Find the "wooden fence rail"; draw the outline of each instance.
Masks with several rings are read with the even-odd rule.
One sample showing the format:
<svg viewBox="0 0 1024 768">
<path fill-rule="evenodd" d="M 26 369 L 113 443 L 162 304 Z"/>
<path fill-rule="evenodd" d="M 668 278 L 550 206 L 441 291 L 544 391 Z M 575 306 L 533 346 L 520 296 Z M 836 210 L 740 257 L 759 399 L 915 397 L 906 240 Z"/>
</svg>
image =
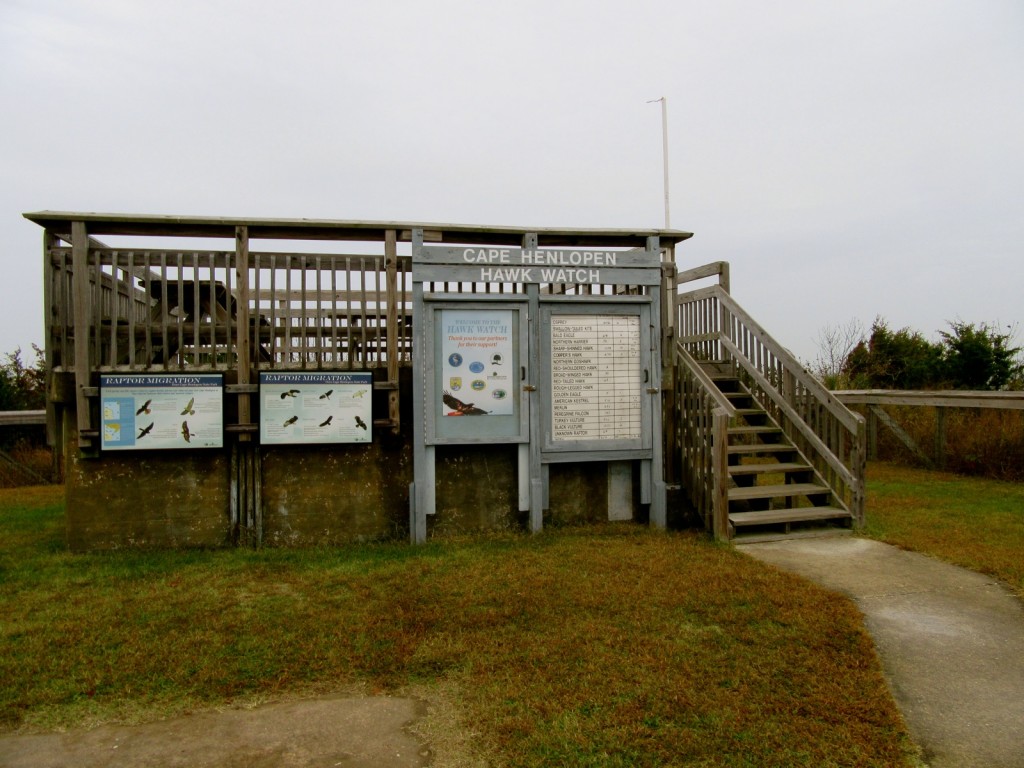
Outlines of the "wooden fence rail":
<svg viewBox="0 0 1024 768">
<path fill-rule="evenodd" d="M 956 390 L 938 391 L 870 390 L 841 390 L 832 392 L 834 396 L 847 406 L 864 406 L 867 416 L 867 458 L 874 459 L 878 454 L 877 445 L 878 425 L 883 424 L 905 446 L 926 465 L 944 467 L 947 454 L 946 429 L 947 410 L 952 408 L 987 409 L 1014 411 L 1024 410 L 1024 392 L 978 391 Z M 935 424 L 934 447 L 931 455 L 925 451 L 885 408 L 887 406 L 930 407 L 935 409 Z"/>
</svg>

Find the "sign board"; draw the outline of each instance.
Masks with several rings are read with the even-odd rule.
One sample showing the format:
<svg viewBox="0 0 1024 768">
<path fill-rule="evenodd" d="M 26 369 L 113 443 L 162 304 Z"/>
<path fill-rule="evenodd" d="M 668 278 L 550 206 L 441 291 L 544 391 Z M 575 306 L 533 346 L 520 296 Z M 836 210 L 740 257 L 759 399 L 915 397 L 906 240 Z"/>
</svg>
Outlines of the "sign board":
<svg viewBox="0 0 1024 768">
<path fill-rule="evenodd" d="M 101 445 L 102 450 L 125 450 L 215 448 L 223 447 L 223 378 L 221 374 L 155 374 L 151 375 L 100 375 Z"/>
<path fill-rule="evenodd" d="M 657 252 L 578 249 L 543 249 L 422 246 L 414 254 L 413 281 L 458 281 L 484 283 L 611 284 L 654 285 L 660 284 L 659 256 Z"/>
<path fill-rule="evenodd" d="M 365 372 L 349 373 L 327 372 L 291 372 L 283 373 L 261 372 L 259 377 L 260 391 L 260 440 L 264 444 L 361 443 L 372 442 L 372 374 Z"/>
<path fill-rule="evenodd" d="M 548 393 L 542 410 L 543 436 L 542 450 L 547 461 L 579 460 L 585 452 L 616 452 L 619 459 L 647 457 L 652 447 L 650 372 L 654 368 L 650 327 L 651 306 L 645 303 L 577 302 L 542 301 L 540 308 L 541 391 Z"/>
<path fill-rule="evenodd" d="M 639 315 L 561 314 L 550 317 L 551 437 L 552 442 L 591 440 L 641 439 L 641 372 Z"/>
<path fill-rule="evenodd" d="M 412 541 L 425 541 L 428 517 L 436 512 L 436 445 L 517 443 L 519 510 L 529 512 L 530 530 L 541 531 L 549 493 L 550 464 L 601 461 L 609 464 L 609 484 L 622 491 L 623 509 L 632 506 L 632 461 L 639 464 L 639 503 L 649 505 L 652 524 L 665 527 L 665 486 L 661 475 L 660 339 L 662 256 L 656 236 L 647 237 L 646 249 L 537 248 L 541 234 L 523 234 L 523 248 L 424 245 L 422 229 L 412 229 L 412 265 L 413 337 L 413 382 L 414 480 L 410 487 L 410 525 Z M 473 283 L 470 294 L 460 284 Z"/>
<path fill-rule="evenodd" d="M 513 413 L 514 399 L 512 370 L 515 360 L 513 352 L 513 313 L 507 310 L 493 309 L 446 309 L 441 311 L 440 348 L 440 364 L 443 396 L 438 404 L 441 418 L 468 416 L 488 416 L 509 415 Z"/>
<path fill-rule="evenodd" d="M 519 441 L 524 437 L 526 429 L 521 388 L 521 358 L 520 341 L 525 338 L 525 307 L 514 302 L 482 304 L 478 302 L 430 302 L 424 309 L 426 323 L 432 330 L 427 339 L 432 374 L 427 387 L 427 439 L 429 443 Z"/>
</svg>

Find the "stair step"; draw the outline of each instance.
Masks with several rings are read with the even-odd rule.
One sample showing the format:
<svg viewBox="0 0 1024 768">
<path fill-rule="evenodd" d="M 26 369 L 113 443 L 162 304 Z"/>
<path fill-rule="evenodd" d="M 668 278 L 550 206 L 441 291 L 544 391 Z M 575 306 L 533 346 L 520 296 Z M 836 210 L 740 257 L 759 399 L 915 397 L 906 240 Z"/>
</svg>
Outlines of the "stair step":
<svg viewBox="0 0 1024 768">
<path fill-rule="evenodd" d="M 812 471 L 812 467 L 805 463 L 793 462 L 772 462 L 770 463 L 764 463 L 733 465 L 729 467 L 729 474 L 734 476 L 739 475 L 767 474 L 778 473 L 789 473 L 805 471 Z"/>
<path fill-rule="evenodd" d="M 732 488 L 728 490 L 728 497 L 730 501 L 736 500 L 767 499 L 779 497 L 790 497 L 831 493 L 829 488 L 815 483 L 788 483 L 790 484 L 742 487 Z"/>
<path fill-rule="evenodd" d="M 735 527 L 754 525 L 766 525 L 783 523 L 806 522 L 826 520 L 852 519 L 852 515 L 846 509 L 835 507 L 809 507 L 805 508 L 770 510 L 749 512 L 729 513 L 729 521 Z"/>
<path fill-rule="evenodd" d="M 783 432 L 780 427 L 767 425 L 747 425 L 727 428 L 730 435 L 751 435 L 777 433 Z"/>
<path fill-rule="evenodd" d="M 727 447 L 728 454 L 736 454 L 792 452 L 796 452 L 796 448 L 792 444 L 774 443 L 763 443 L 759 444 L 731 445 Z"/>
</svg>

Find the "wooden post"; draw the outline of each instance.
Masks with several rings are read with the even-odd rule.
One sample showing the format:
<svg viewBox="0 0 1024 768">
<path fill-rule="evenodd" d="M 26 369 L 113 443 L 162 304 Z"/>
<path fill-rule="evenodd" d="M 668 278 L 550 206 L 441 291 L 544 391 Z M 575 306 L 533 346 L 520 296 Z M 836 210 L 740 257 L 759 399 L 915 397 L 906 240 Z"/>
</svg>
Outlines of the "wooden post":
<svg viewBox="0 0 1024 768">
<path fill-rule="evenodd" d="M 248 385 L 251 380 L 251 371 L 248 267 L 249 259 L 249 245 L 248 230 L 246 226 L 237 226 L 236 231 L 236 240 L 235 265 L 238 300 L 236 304 L 237 312 L 236 333 L 237 381 L 238 385 Z M 238 395 L 238 403 L 239 425 L 249 425 L 251 420 L 251 403 L 249 393 L 243 392 Z M 250 434 L 243 432 L 238 435 L 239 442 L 248 442 L 252 439 Z"/>
<path fill-rule="evenodd" d="M 529 472 L 530 484 L 529 525 L 531 533 L 539 533 L 543 527 L 543 511 L 547 494 L 541 454 L 541 430 L 537 391 L 540 385 L 539 293 L 540 289 L 537 283 L 526 284 L 530 323 L 527 366 L 528 378 L 527 384 L 533 387 L 529 395 Z M 539 239 L 537 233 L 530 233 L 523 236 L 522 248 L 533 250 L 538 249 Z"/>
<path fill-rule="evenodd" d="M 716 541 L 726 541 L 730 538 L 728 514 L 728 429 L 729 417 L 723 410 L 716 408 L 712 415 L 712 519 L 713 536 Z"/>
<path fill-rule="evenodd" d="M 53 355 L 54 338 L 53 293 L 54 271 L 51 261 L 50 253 L 54 240 L 53 235 L 47 230 L 43 231 L 43 275 L 44 341 L 43 339 L 45 369 L 47 373 L 47 393 L 50 389 L 49 381 L 52 377 L 54 354 Z M 46 403 L 46 432 L 47 444 L 52 446 L 55 460 L 58 454 L 57 437 L 58 431 L 57 424 L 56 405 L 48 396 Z"/>
<path fill-rule="evenodd" d="M 936 419 L 934 449 L 935 465 L 940 469 L 945 469 L 946 463 L 946 408 L 942 406 L 936 406 Z"/>
<path fill-rule="evenodd" d="M 424 379 L 426 372 L 425 343 L 426 310 L 423 299 L 423 283 L 415 281 L 413 285 L 413 394 L 413 465 L 414 481 L 410 485 L 410 539 L 413 544 L 425 543 L 427 535 L 427 515 L 434 512 L 433 499 L 433 475 L 435 455 L 432 446 L 425 446 L 425 429 L 426 409 L 425 398 L 426 386 Z M 411 231 L 412 247 L 414 260 L 423 242 L 423 229 L 416 228 Z"/>
<path fill-rule="evenodd" d="M 866 420 L 862 417 L 858 417 L 857 429 L 851 459 L 851 468 L 856 479 L 855 484 L 852 489 L 851 500 L 853 524 L 855 528 L 862 529 L 865 524 L 866 490 L 866 458 L 865 453 L 866 441 Z"/>
<path fill-rule="evenodd" d="M 667 370 L 663 365 L 664 340 L 659 331 L 659 338 L 651 340 L 651 371 L 648 391 L 651 397 L 652 458 L 650 462 L 652 477 L 650 477 L 650 526 L 663 531 L 667 526 L 666 489 L 664 480 L 663 424 L 662 416 L 665 404 L 663 394 Z M 662 301 L 662 283 L 653 289 L 651 298 L 654 305 L 650 310 L 650 324 L 657 322 L 659 330 L 664 319 Z M 658 236 L 647 237 L 647 250 L 653 252 L 660 252 L 660 242 Z"/>
<path fill-rule="evenodd" d="M 662 373 L 662 395 L 664 434 L 664 467 L 663 472 L 665 483 L 679 484 L 676 434 L 679 405 L 676 401 L 676 394 L 678 386 L 678 369 L 675 352 L 677 312 L 677 295 L 675 285 L 677 271 L 674 262 L 663 262 L 661 269 L 663 277 L 662 290 L 662 324 L 661 331 L 663 340 Z M 666 248 L 664 253 L 671 254 L 671 248 Z"/>
<path fill-rule="evenodd" d="M 93 440 L 86 433 L 91 432 L 90 405 L 84 389 L 90 385 L 89 335 L 90 329 L 90 300 L 88 262 L 89 242 L 85 222 L 76 221 L 72 223 L 72 274 L 74 349 L 74 363 L 78 436 L 78 444 L 80 448 L 90 448 Z"/>
<path fill-rule="evenodd" d="M 387 307 L 386 324 L 387 328 L 386 345 L 388 383 L 392 388 L 388 393 L 388 417 L 393 435 L 400 432 L 400 395 L 398 387 L 399 365 L 399 325 L 397 253 L 397 231 L 392 229 L 385 232 L 386 303 Z"/>
<path fill-rule="evenodd" d="M 878 456 L 878 446 L 877 442 L 878 432 L 878 419 L 873 409 L 869 407 L 867 409 L 867 426 L 868 454 L 867 458 L 871 460 L 877 460 Z"/>
</svg>

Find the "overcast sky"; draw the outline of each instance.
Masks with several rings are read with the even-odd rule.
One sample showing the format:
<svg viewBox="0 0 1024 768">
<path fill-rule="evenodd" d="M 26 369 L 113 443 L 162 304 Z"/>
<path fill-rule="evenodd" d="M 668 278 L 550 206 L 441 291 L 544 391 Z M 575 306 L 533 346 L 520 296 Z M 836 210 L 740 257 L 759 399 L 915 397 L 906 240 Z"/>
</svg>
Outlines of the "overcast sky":
<svg viewBox="0 0 1024 768">
<path fill-rule="evenodd" d="M 41 230 L 20 214 L 43 209 L 187 215 L 332 218 L 573 227 L 663 227 L 661 106 L 648 100 L 667 97 L 672 227 L 696 233 L 676 251 L 681 268 L 725 259 L 732 264 L 733 294 L 763 327 L 805 361 L 815 358 L 820 329 L 884 316 L 892 328 L 911 326 L 932 338 L 953 319 L 1014 325 L 1024 322 L 1024 6 L 1022 0 L 670 0 L 652 1 L 468 0 L 200 0 L 0 0 L 0 240 L 2 247 L 0 353 L 42 342 Z"/>
</svg>

